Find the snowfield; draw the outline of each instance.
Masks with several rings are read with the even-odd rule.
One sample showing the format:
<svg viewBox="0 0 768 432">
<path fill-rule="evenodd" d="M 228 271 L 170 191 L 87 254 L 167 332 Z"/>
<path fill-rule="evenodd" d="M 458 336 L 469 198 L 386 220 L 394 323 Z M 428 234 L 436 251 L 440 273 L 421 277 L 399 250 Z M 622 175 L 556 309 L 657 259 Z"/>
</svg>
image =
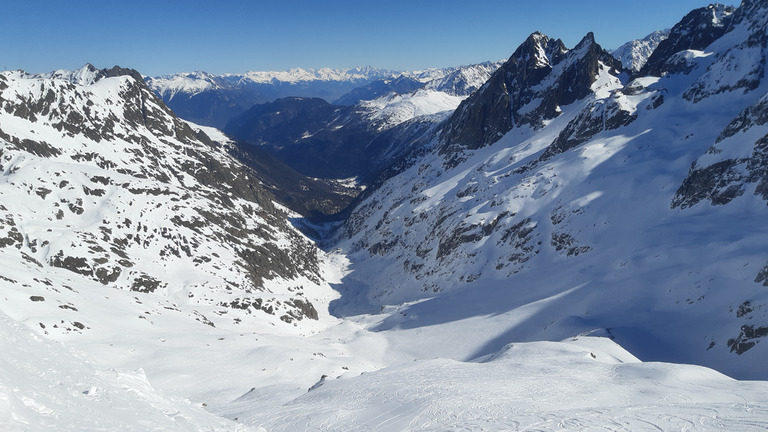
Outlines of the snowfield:
<svg viewBox="0 0 768 432">
<path fill-rule="evenodd" d="M 446 359 L 421 360 L 390 367 L 353 378 L 323 381 L 309 392 L 286 405 L 278 412 L 257 416 L 251 420 L 268 430 L 361 430 L 384 431 L 509 430 L 758 430 L 768 427 L 768 407 L 764 404 L 768 397 L 768 383 L 740 384 L 711 370 L 694 366 L 642 363 L 605 338 L 580 337 L 560 343 L 546 342 L 507 345 L 499 352 L 474 362 L 462 362 Z M 233 405 L 247 406 L 249 400 L 246 394 Z"/>
</svg>

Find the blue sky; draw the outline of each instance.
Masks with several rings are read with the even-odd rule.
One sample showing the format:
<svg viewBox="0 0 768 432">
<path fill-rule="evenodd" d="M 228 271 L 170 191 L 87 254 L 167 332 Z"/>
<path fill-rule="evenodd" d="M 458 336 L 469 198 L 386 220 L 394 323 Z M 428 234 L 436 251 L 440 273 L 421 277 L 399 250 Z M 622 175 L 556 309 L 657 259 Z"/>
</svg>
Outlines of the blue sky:
<svg viewBox="0 0 768 432">
<path fill-rule="evenodd" d="M 552 0 L 530 1 L 494 0 L 389 1 L 309 0 L 209 0 L 135 0 L 126 2 L 114 0 L 4 0 L 0 28 L 0 68 L 39 72 L 78 68 L 88 61 L 98 67 L 121 66 L 135 68 L 147 76 L 201 70 L 217 74 L 245 72 L 251 70 L 282 70 L 297 66 L 306 68 L 369 66 L 407 70 L 460 65 L 507 58 L 530 33 L 537 30 L 562 40 L 571 48 L 590 30 L 604 48 L 614 48 L 629 40 L 642 37 L 655 30 L 672 26 L 690 10 L 707 5 L 707 0 L 646 0 L 641 2 L 625 0 Z"/>
</svg>

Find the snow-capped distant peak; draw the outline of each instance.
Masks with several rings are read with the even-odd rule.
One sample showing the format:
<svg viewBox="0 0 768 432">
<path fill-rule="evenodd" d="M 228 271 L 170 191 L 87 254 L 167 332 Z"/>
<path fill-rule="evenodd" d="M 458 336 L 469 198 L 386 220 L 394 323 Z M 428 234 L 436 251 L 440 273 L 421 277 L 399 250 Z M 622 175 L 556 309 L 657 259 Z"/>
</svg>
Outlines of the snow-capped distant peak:
<svg viewBox="0 0 768 432">
<path fill-rule="evenodd" d="M 167 99 L 172 99 L 177 93 L 197 94 L 210 89 L 216 88 L 218 84 L 215 76 L 205 72 L 199 71 L 189 73 L 180 73 L 151 78 L 146 78 L 148 85 L 155 91 L 162 96 L 167 95 Z"/>
<path fill-rule="evenodd" d="M 354 68 L 346 68 L 338 69 L 326 68 L 312 69 L 294 68 L 283 71 L 251 71 L 241 75 L 231 74 L 224 75 L 230 77 L 239 77 L 243 80 L 251 81 L 257 83 L 267 83 L 275 81 L 290 83 L 318 81 L 356 81 L 381 78 L 393 76 L 397 72 L 393 71 L 377 69 L 368 67 L 363 68 L 358 67 Z"/>
<path fill-rule="evenodd" d="M 93 83 L 99 79 L 99 70 L 90 63 L 87 63 L 79 69 L 73 71 L 65 70 L 58 70 L 47 74 L 43 74 L 42 77 L 53 79 L 62 79 L 78 85 L 88 85 Z"/>
</svg>

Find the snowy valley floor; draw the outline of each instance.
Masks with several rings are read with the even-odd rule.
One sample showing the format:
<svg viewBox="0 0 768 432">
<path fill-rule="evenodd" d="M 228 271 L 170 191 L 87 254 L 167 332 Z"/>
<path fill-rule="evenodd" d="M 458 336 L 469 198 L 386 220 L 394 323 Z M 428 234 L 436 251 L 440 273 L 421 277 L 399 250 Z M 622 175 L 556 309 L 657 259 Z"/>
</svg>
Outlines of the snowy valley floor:
<svg viewBox="0 0 768 432">
<path fill-rule="evenodd" d="M 768 430 L 768 381 L 737 381 L 701 366 L 642 362 L 609 339 L 604 330 L 558 342 L 505 343 L 487 355 L 472 358 L 500 337 L 514 315 L 476 316 L 457 321 L 409 328 L 394 323 L 405 320 L 401 308 L 391 307 L 378 314 L 364 314 L 340 320 L 324 313 L 318 322 L 302 322 L 294 328 L 217 328 L 201 325 L 192 328 L 176 314 L 152 315 L 150 326 L 142 319 L 115 323 L 109 330 L 73 336 L 61 343 L 48 340 L 4 315 L 0 316 L 3 350 L 0 360 L 0 429 L 4 431 L 179 430 L 297 431 L 302 430 L 354 431 L 537 430 Z M 326 273 L 330 280 L 341 280 L 344 257 L 331 255 Z"/>
</svg>

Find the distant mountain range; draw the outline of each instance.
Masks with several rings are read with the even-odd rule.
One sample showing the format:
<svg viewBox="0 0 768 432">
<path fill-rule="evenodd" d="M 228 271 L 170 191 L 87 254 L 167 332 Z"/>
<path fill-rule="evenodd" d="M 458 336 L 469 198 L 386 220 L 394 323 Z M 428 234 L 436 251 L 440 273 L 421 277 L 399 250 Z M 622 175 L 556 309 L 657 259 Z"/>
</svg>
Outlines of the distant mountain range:
<svg viewBox="0 0 768 432">
<path fill-rule="evenodd" d="M 289 71 L 267 72 L 250 72 L 243 74 L 229 74 L 217 76 L 203 72 L 182 73 L 159 77 L 147 77 L 146 80 L 151 89 L 157 93 L 165 103 L 181 117 L 199 124 L 221 128 L 232 118 L 255 104 L 273 101 L 278 98 L 296 96 L 323 98 L 329 100 L 335 100 L 355 88 L 369 83 L 374 80 L 392 76 L 393 71 L 370 68 L 328 69 L 307 70 L 297 68 Z"/>
<path fill-rule="evenodd" d="M 258 147 L 274 155 L 298 171 L 310 177 L 339 178 L 358 177 L 363 183 L 370 183 L 377 175 L 410 150 L 414 141 L 428 136 L 430 129 L 456 108 L 461 101 L 481 86 L 502 63 L 485 63 L 425 73 L 402 74 L 397 77 L 378 80 L 352 91 L 339 100 L 353 105 L 331 104 L 319 98 L 283 98 L 270 103 L 256 105 L 230 121 L 223 130 L 233 138 Z M 404 137 L 409 137 L 408 142 L 403 142 Z"/>
<path fill-rule="evenodd" d="M 458 73 L 462 68 L 431 69 L 409 72 L 378 69 L 367 67 L 340 69 L 292 69 L 288 71 L 262 72 L 256 71 L 239 74 L 212 75 L 204 72 L 182 73 L 159 77 L 146 77 L 147 84 L 181 117 L 199 124 L 222 128 L 233 118 L 254 105 L 286 97 L 320 98 L 338 105 L 353 105 L 363 100 L 371 100 L 391 92 L 404 93 L 421 87 L 428 82 L 438 83 L 442 79 L 446 80 L 444 86 L 455 86 L 452 94 L 457 95 L 468 87 L 482 85 L 484 74 L 471 76 Z M 487 63 L 483 69 L 493 69 L 493 64 Z"/>
</svg>

